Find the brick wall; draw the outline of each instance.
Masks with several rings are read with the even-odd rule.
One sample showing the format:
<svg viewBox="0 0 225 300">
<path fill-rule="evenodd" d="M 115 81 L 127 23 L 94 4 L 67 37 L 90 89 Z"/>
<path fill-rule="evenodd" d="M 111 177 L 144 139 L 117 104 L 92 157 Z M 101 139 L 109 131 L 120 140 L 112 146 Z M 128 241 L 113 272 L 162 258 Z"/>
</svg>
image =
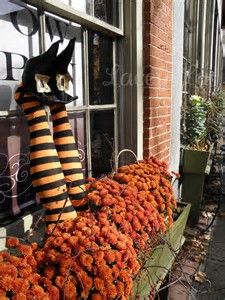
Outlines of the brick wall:
<svg viewBox="0 0 225 300">
<path fill-rule="evenodd" d="M 144 59 L 144 132 L 144 158 L 153 155 L 168 162 L 170 153 L 171 129 L 171 117 L 172 67 L 172 0 L 145 0 L 144 7 Z"/>
</svg>

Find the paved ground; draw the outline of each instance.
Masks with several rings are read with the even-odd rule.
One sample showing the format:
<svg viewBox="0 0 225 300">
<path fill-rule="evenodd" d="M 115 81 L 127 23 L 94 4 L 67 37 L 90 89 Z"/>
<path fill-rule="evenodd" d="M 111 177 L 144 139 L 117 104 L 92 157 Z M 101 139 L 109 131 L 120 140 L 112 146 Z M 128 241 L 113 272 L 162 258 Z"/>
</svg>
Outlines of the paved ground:
<svg viewBox="0 0 225 300">
<path fill-rule="evenodd" d="M 170 287 L 168 297 L 167 299 L 172 300 L 225 300 L 225 196 L 222 197 L 221 203 L 219 212 L 210 230 L 211 239 L 208 246 L 206 256 L 203 262 L 200 266 L 196 266 L 198 270 L 206 274 L 207 281 L 201 284 L 197 284 L 193 280 L 186 285 L 187 280 Z M 198 271 L 195 269 L 196 265 L 191 268 L 190 262 L 186 261 L 190 266 L 184 266 L 183 270 L 185 274 L 190 275 L 189 278 L 193 277 L 193 274 Z M 225 190 L 225 171 L 223 180 L 224 192 Z M 190 284 L 192 287 L 190 290 Z"/>
<path fill-rule="evenodd" d="M 225 215 L 221 216 L 219 214 L 215 221 L 214 225 L 212 229 L 212 238 L 210 242 L 206 258 L 201 268 L 201 271 L 205 272 L 207 276 L 208 282 L 208 286 L 205 287 L 205 293 L 200 293 L 197 295 L 197 299 L 204 300 L 225 300 Z M 220 213 L 224 214 L 225 210 L 225 199 L 223 199 L 221 206 Z"/>
</svg>

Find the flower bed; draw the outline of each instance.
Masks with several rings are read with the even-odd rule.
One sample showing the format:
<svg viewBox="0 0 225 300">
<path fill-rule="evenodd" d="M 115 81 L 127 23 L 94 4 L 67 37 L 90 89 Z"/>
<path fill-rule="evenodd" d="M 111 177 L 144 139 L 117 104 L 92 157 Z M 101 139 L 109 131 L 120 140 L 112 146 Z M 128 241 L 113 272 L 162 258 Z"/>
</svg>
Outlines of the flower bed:
<svg viewBox="0 0 225 300">
<path fill-rule="evenodd" d="M 135 287 L 134 291 L 137 292 L 137 283 L 140 278 L 139 273 L 143 268 L 143 257 L 146 253 L 155 255 L 155 246 L 160 247 L 161 239 L 166 236 L 176 240 L 176 232 L 171 231 L 173 227 L 173 212 L 176 206 L 171 184 L 172 175 L 168 172 L 166 164 L 153 158 L 132 165 L 121 167 L 114 176 L 99 180 L 91 179 L 87 185 L 88 191 L 89 210 L 80 214 L 75 220 L 69 220 L 57 225 L 49 225 L 47 229 L 47 238 L 42 248 L 36 244 L 24 245 L 14 238 L 8 240 L 8 246 L 17 248 L 20 254 L 19 256 L 14 256 L 5 251 L 0 254 L 0 295 L 1 299 L 54 299 L 129 299 L 133 292 L 133 282 Z"/>
<path fill-rule="evenodd" d="M 186 224 L 190 210 L 191 205 L 189 204 L 180 202 L 177 207 L 181 210 L 177 219 L 166 234 L 167 235 L 161 236 L 161 243 L 151 251 L 144 251 L 139 258 L 140 263 L 142 267 L 139 273 L 134 282 L 133 295 L 133 299 L 148 297 L 152 292 L 153 299 L 155 294 L 159 288 L 171 267 L 177 255 L 183 244 L 185 239 L 183 235 Z"/>
</svg>

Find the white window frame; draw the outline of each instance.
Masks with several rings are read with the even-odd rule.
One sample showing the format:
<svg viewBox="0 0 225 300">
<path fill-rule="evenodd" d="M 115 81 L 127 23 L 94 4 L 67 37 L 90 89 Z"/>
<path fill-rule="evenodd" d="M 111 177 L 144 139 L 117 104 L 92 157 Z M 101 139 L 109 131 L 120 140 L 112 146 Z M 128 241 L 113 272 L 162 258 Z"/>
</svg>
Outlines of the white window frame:
<svg viewBox="0 0 225 300">
<path fill-rule="evenodd" d="M 79 11 L 57 0 L 26 0 L 18 3 L 27 6 L 32 5 L 38 9 L 40 16 L 40 36 L 39 40 L 41 52 L 45 51 L 45 17 L 44 12 L 48 12 L 70 21 L 82 25 L 84 29 L 83 37 L 84 45 L 84 57 L 87 57 L 88 53 L 87 47 L 88 41 L 88 30 L 97 31 L 113 38 L 113 66 L 119 65 L 123 68 L 118 72 L 115 67 L 113 71 L 114 91 L 114 103 L 106 105 L 89 105 L 89 98 L 88 65 L 84 64 L 84 80 L 85 102 L 83 106 L 76 106 L 68 108 L 68 112 L 84 112 L 86 119 L 87 160 L 87 168 L 91 171 L 91 150 L 90 127 L 90 112 L 104 110 L 114 110 L 114 154 L 115 170 L 117 167 L 116 162 L 116 158 L 119 151 L 126 148 L 133 150 L 137 155 L 138 159 L 143 159 L 143 37 L 142 33 L 143 29 L 143 0 L 137 0 L 133 1 L 127 0 L 119 0 L 119 28 L 113 26 L 95 17 Z M 122 86 L 118 83 L 120 74 L 127 74 L 131 81 Z M 0 111 L 0 117 L 13 116 L 21 114 L 19 111 Z M 120 96 L 120 101 L 118 101 L 118 93 Z M 122 163 L 127 163 L 123 159 Z M 128 49 L 128 55 L 125 53 Z"/>
</svg>

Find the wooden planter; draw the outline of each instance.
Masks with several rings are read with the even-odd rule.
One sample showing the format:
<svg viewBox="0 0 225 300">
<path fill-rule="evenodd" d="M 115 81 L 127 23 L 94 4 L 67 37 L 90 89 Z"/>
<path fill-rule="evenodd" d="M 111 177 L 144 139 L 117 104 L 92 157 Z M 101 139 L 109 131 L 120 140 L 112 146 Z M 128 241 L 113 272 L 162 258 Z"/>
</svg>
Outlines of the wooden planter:
<svg viewBox="0 0 225 300">
<path fill-rule="evenodd" d="M 193 174 L 205 174 L 205 172 L 207 165 L 212 149 L 210 147 L 209 151 L 200 151 L 196 150 L 184 149 L 183 158 L 183 171 L 184 173 Z"/>
<path fill-rule="evenodd" d="M 207 167 L 209 160 L 213 148 L 212 145 L 208 151 L 201 151 L 185 149 L 183 151 L 183 162 L 182 185 L 182 201 L 189 203 L 191 203 L 190 220 L 191 225 L 195 225 L 198 221 L 201 207 L 205 175 L 207 171 Z"/>
<path fill-rule="evenodd" d="M 152 254 L 147 258 L 146 257 L 146 262 L 137 278 L 135 279 L 132 299 L 136 299 L 138 296 L 142 299 L 146 299 L 143 297 L 148 297 L 150 293 L 153 288 L 157 291 L 165 278 L 173 263 L 175 258 L 179 251 L 185 240 L 183 235 L 186 224 L 188 217 L 191 205 L 186 203 L 180 202 L 177 206 L 182 208 L 182 211 L 178 218 L 168 232 L 163 238 L 165 241 L 165 243 L 158 246 L 154 249 Z"/>
</svg>

